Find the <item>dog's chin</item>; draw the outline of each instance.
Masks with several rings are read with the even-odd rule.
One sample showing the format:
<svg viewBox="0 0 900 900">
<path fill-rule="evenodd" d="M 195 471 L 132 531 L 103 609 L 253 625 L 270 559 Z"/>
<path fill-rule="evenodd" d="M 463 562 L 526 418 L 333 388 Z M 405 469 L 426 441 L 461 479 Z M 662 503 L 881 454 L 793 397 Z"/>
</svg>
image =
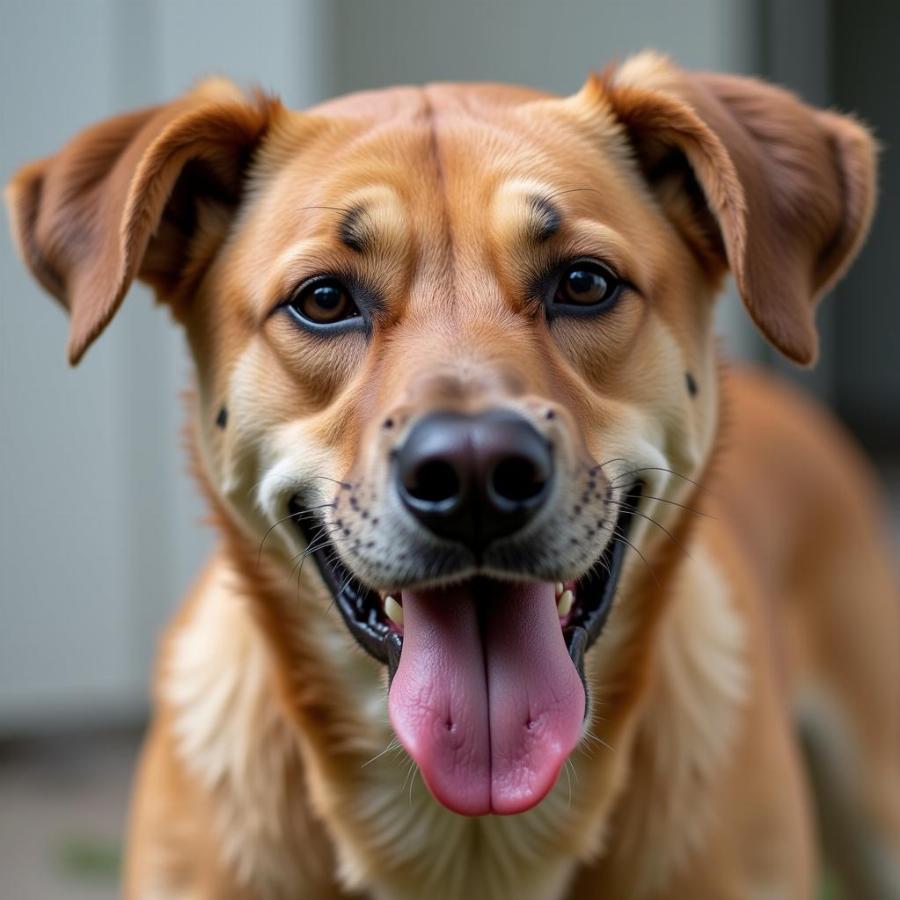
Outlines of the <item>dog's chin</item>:
<svg viewBox="0 0 900 900">
<path fill-rule="evenodd" d="M 586 576 L 569 582 L 527 581 L 527 573 L 514 573 L 507 579 L 477 576 L 451 583 L 410 585 L 389 595 L 362 587 L 342 563 L 334 548 L 317 542 L 314 557 L 351 634 L 366 651 L 389 667 L 389 716 L 399 740 L 418 766 L 432 794 L 451 811 L 467 815 L 522 813 L 539 802 L 553 786 L 563 764 L 581 738 L 587 702 L 584 669 L 584 653 L 599 636 L 609 615 L 621 572 L 629 532 L 641 490 L 637 484 L 628 492 L 609 541 Z M 308 513 L 295 505 L 298 521 L 308 520 Z"/>
</svg>

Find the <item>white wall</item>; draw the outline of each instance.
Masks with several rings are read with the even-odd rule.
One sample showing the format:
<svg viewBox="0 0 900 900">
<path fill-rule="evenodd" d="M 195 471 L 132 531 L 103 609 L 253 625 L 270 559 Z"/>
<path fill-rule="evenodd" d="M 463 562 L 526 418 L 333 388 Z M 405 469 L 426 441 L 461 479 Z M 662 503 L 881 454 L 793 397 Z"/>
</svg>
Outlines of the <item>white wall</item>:
<svg viewBox="0 0 900 900">
<path fill-rule="evenodd" d="M 181 336 L 144 288 L 133 289 L 116 320 L 75 371 L 65 363 L 66 316 L 30 279 L 14 253 L 4 227 L 0 247 L 0 734 L 47 723 L 60 725 L 134 714 L 143 707 L 152 655 L 160 627 L 189 584 L 211 542 L 180 445 L 184 418 L 180 392 L 188 383 L 190 370 Z M 217 72 L 280 91 L 288 103 L 303 106 L 321 97 L 321 16 L 318 1 L 256 0 L 253 5 L 212 0 L 121 2 L 114 0 L 4 0 L 0 19 L 0 179 L 5 183 L 19 164 L 57 150 L 75 131 L 102 117 L 177 94 L 202 75 Z"/>
<path fill-rule="evenodd" d="M 36 724 L 83 722 L 141 710 L 158 629 L 190 581 L 211 539 L 198 523 L 203 512 L 184 470 L 179 434 L 183 419 L 179 393 L 190 373 L 180 336 L 143 289 L 133 289 L 121 314 L 75 372 L 64 363 L 66 317 L 27 277 L 4 235 L 0 248 L 0 734 Z M 577 90 L 589 69 L 646 46 L 658 47 L 687 65 L 751 72 L 759 60 L 754 0 L 577 0 L 554 4 L 541 0 L 254 0 L 145 0 L 1 0 L 0 31 L 0 179 L 7 180 L 17 165 L 55 150 L 79 128 L 119 110 L 169 97 L 214 71 L 280 91 L 290 105 L 301 106 L 329 93 L 390 83 L 441 79 L 518 81 L 564 92 Z M 743 315 L 733 302 L 726 315 L 737 337 L 748 333 Z"/>
</svg>

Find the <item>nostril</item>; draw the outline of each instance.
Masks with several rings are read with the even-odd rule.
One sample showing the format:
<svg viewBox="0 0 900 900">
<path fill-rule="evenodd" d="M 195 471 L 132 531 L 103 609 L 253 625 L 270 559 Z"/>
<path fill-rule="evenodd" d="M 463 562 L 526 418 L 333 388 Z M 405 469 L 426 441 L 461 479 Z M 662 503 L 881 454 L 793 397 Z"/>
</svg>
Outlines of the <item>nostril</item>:
<svg viewBox="0 0 900 900">
<path fill-rule="evenodd" d="M 510 504 L 525 504 L 541 495 L 547 483 L 547 473 L 533 460 L 524 456 L 511 456 L 500 461 L 494 468 L 490 476 L 490 488 L 495 497 Z"/>
<path fill-rule="evenodd" d="M 461 484 L 457 471 L 451 464 L 443 459 L 432 459 L 423 462 L 411 470 L 404 479 L 404 488 L 411 497 L 421 502 L 438 505 L 450 503 L 460 496 Z"/>
</svg>

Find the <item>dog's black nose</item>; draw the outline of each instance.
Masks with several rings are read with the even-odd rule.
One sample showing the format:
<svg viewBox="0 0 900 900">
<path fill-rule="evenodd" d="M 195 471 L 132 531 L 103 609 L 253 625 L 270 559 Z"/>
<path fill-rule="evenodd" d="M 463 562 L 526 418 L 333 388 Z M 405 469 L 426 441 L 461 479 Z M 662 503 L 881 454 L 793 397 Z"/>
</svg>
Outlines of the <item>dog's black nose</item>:
<svg viewBox="0 0 900 900">
<path fill-rule="evenodd" d="M 553 473 L 553 458 L 550 445 L 527 420 L 510 411 L 492 410 L 474 416 L 447 412 L 427 415 L 414 426 L 397 454 L 395 476 L 400 497 L 407 508 L 433 533 L 445 539 L 462 542 L 478 553 L 493 541 L 513 534 L 533 518 L 549 496 Z"/>
</svg>

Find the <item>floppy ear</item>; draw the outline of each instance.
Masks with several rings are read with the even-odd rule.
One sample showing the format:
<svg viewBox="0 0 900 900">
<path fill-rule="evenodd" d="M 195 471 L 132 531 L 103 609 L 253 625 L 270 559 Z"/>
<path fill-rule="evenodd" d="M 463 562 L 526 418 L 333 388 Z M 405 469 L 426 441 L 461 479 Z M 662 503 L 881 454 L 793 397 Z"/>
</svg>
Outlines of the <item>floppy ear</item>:
<svg viewBox="0 0 900 900">
<path fill-rule="evenodd" d="M 105 120 L 81 133 L 55 155 L 24 166 L 6 188 L 13 232 L 20 253 L 37 280 L 69 310 L 71 320 L 68 347 L 69 360 L 74 365 L 111 320 L 136 276 L 151 284 L 159 295 L 173 301 L 184 294 L 209 261 L 240 198 L 244 173 L 254 150 L 281 104 L 260 94 L 248 98 L 226 80 L 212 80 L 174 102 Z"/>
<path fill-rule="evenodd" d="M 717 257 L 731 268 L 748 312 L 767 338 L 788 357 L 804 366 L 814 362 L 819 348 L 813 313 L 820 296 L 838 280 L 858 251 L 871 219 L 875 202 L 876 148 L 868 131 L 850 117 L 811 108 L 784 90 L 747 77 L 684 72 L 655 54 L 640 54 L 586 88 L 600 94 L 626 128 L 640 166 L 663 205 L 697 251 L 709 259 Z"/>
</svg>

